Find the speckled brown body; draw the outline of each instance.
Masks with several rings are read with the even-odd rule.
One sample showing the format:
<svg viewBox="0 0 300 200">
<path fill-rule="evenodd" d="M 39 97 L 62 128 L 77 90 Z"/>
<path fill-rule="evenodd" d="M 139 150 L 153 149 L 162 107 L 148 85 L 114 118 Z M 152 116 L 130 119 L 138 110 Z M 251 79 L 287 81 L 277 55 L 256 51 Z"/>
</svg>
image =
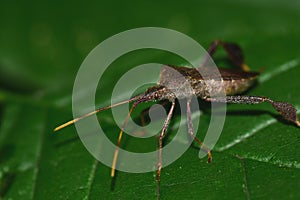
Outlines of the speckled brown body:
<svg viewBox="0 0 300 200">
<path fill-rule="evenodd" d="M 214 97 L 219 96 L 225 93 L 225 95 L 233 95 L 242 93 L 251 87 L 256 80 L 258 73 L 252 72 L 247 72 L 221 68 L 216 69 L 211 67 L 191 68 L 183 67 L 167 66 L 163 66 L 160 75 L 160 79 L 157 86 L 155 86 L 147 90 L 146 94 L 151 93 L 156 90 L 157 95 L 160 100 L 166 99 L 171 100 L 175 98 L 181 99 L 188 98 L 194 95 L 204 99 L 210 97 Z"/>
</svg>

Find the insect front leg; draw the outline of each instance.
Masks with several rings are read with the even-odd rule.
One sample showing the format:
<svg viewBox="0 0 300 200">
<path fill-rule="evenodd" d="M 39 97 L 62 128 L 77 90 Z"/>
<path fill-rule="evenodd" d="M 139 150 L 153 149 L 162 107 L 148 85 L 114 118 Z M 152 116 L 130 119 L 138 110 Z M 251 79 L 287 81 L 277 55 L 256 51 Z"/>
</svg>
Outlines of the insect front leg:
<svg viewBox="0 0 300 200">
<path fill-rule="evenodd" d="M 234 43 L 226 42 L 220 40 L 217 40 L 213 41 L 207 51 L 210 56 L 213 56 L 219 46 L 223 47 L 224 49 L 227 53 L 231 62 L 236 66 L 242 69 L 243 71 L 248 72 L 250 71 L 250 68 L 246 65 L 244 61 L 244 57 L 243 52 L 240 46 Z M 205 65 L 207 60 L 207 58 L 204 63 Z"/>
<path fill-rule="evenodd" d="M 139 101 L 135 101 L 127 115 L 127 116 L 121 128 L 117 142 L 114 154 L 112 165 L 111 173 L 111 177 L 114 177 L 115 175 L 115 173 L 117 162 L 119 151 L 121 141 L 124 130 L 132 113 L 136 106 L 142 102 L 144 101 L 141 100 L 137 100 Z"/>
<path fill-rule="evenodd" d="M 174 110 L 175 104 L 175 99 L 174 101 L 173 99 L 172 104 L 167 117 L 165 121 L 161 132 L 158 139 L 159 147 L 159 151 L 157 167 L 158 167 L 156 176 L 157 188 L 157 194 L 159 200 L 160 198 L 160 178 L 162 166 L 162 154 L 163 138 L 165 137 L 166 131 L 172 116 Z"/>
<path fill-rule="evenodd" d="M 227 96 L 224 98 L 206 98 L 205 100 L 213 102 L 233 103 L 242 104 L 257 104 L 261 103 L 266 102 L 270 103 L 275 109 L 275 110 L 279 112 L 282 117 L 287 121 L 289 121 L 300 127 L 300 123 L 298 120 L 297 111 L 293 105 L 289 103 L 285 102 L 282 102 L 274 101 L 271 99 L 266 97 L 256 96 Z"/>
<path fill-rule="evenodd" d="M 201 140 L 197 138 L 194 134 L 193 126 L 191 116 L 191 111 L 190 107 L 191 99 L 187 99 L 187 120 L 188 128 L 188 132 L 191 138 L 200 145 L 201 149 L 202 150 L 206 151 L 208 156 L 208 162 L 209 164 L 212 160 L 212 155 L 210 149 L 202 142 L 201 141 Z"/>
</svg>

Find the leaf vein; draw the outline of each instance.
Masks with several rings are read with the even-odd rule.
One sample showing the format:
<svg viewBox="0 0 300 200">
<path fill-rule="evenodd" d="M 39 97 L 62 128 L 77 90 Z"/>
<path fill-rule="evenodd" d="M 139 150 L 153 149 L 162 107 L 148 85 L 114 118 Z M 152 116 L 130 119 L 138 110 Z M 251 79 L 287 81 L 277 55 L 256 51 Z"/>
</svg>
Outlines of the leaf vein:
<svg viewBox="0 0 300 200">
<path fill-rule="evenodd" d="M 283 72 L 285 72 L 298 66 L 299 66 L 300 63 L 298 59 L 293 59 L 295 60 L 292 60 L 281 65 L 277 67 L 272 71 L 270 71 L 267 73 L 265 73 L 259 77 L 259 82 L 262 83 L 263 83 L 280 74 Z"/>
<path fill-rule="evenodd" d="M 98 167 L 98 163 L 99 163 L 97 159 L 96 158 L 92 166 L 92 168 L 90 174 L 88 178 L 87 185 L 87 195 L 82 199 L 87 200 L 91 197 L 90 196 L 92 185 L 95 179 L 96 172 Z"/>
<path fill-rule="evenodd" d="M 38 143 L 37 152 L 37 158 L 35 168 L 34 166 L 33 186 L 31 198 L 34 199 L 35 193 L 36 195 L 37 181 L 39 172 L 39 168 L 41 159 L 42 152 L 44 139 L 45 138 L 46 128 L 47 117 L 47 113 L 45 113 L 43 127 L 42 125 L 40 131 L 41 133 L 40 138 Z"/>
</svg>

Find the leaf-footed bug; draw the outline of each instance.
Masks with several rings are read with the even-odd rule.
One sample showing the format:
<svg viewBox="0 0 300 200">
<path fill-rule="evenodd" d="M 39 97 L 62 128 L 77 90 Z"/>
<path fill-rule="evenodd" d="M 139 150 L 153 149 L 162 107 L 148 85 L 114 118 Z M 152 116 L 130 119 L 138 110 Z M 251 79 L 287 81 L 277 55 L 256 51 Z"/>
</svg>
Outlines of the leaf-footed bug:
<svg viewBox="0 0 300 200">
<path fill-rule="evenodd" d="M 167 101 L 171 102 L 171 106 L 158 138 L 159 150 L 159 156 L 157 166 L 156 180 L 157 184 L 157 194 L 160 199 L 160 192 L 159 188 L 160 182 L 160 178 L 162 167 L 162 154 L 163 138 L 165 137 L 167 128 L 171 119 L 174 109 L 176 99 L 187 99 L 187 116 L 188 134 L 200 145 L 202 149 L 206 151 L 208 155 L 208 162 L 211 162 L 212 158 L 210 149 L 203 144 L 194 134 L 192 123 L 190 103 L 191 103 L 191 96 L 183 89 L 179 91 L 180 95 L 176 95 L 164 85 L 168 85 L 172 84 L 172 87 L 180 87 L 171 71 L 175 70 L 185 77 L 192 89 L 192 93 L 205 101 L 214 102 L 245 104 L 257 104 L 267 102 L 271 104 L 280 114 L 284 120 L 294 123 L 296 126 L 300 127 L 295 107 L 291 104 L 286 102 L 277 102 L 267 97 L 257 96 L 242 96 L 238 95 L 250 88 L 257 79 L 258 73 L 250 71 L 248 67 L 244 62 L 243 52 L 237 44 L 215 40 L 208 49 L 208 54 L 212 56 L 219 46 L 223 47 L 227 53 L 232 64 L 239 68 L 234 70 L 223 68 L 218 68 L 221 75 L 221 80 L 217 80 L 213 71 L 211 71 L 209 67 L 193 68 L 170 66 L 163 66 L 160 73 L 160 79 L 157 85 L 149 88 L 142 94 L 136 96 L 122 102 L 98 109 L 61 125 L 54 129 L 55 132 L 82 119 L 97 113 L 126 103 L 133 102 L 133 104 L 121 128 L 117 142 L 112 165 L 111 176 L 114 177 L 120 145 L 124 129 L 134 108 L 139 104 L 143 102 L 168 100 Z M 214 91 L 209 90 L 201 74 L 204 73 L 209 76 L 209 79 L 214 81 Z M 223 87 L 227 97 L 215 97 L 219 91 L 218 89 Z"/>
</svg>

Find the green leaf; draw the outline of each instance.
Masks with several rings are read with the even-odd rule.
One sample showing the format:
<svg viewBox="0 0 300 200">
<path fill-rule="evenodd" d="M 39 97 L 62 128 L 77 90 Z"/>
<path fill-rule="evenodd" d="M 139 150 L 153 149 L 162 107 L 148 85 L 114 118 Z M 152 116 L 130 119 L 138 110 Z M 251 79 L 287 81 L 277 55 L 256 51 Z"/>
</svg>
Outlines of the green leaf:
<svg viewBox="0 0 300 200">
<path fill-rule="evenodd" d="M 299 2 L 263 1 L 234 1 L 221 1 L 183 2 L 144 2 L 136 1 L 131 4 L 124 2 L 98 2 L 84 3 L 79 1 L 69 4 L 65 2 L 55 3 L 51 1 L 33 4 L 4 1 L 0 3 L 0 185 L 0 198 L 7 199 L 156 199 L 155 172 L 136 174 L 119 172 L 113 180 L 110 176 L 110 168 L 95 160 L 84 147 L 76 133 L 74 126 L 68 127 L 54 134 L 52 128 L 72 118 L 71 105 L 73 83 L 81 63 L 90 51 L 103 40 L 122 31 L 136 27 L 151 26 L 170 28 L 189 35 L 205 47 L 216 38 L 238 43 L 243 47 L 247 62 L 253 71 L 262 71 L 258 84 L 246 94 L 267 96 L 275 100 L 291 102 L 300 110 L 299 76 L 300 72 L 299 23 L 300 15 Z M 300 129 L 282 120 L 276 111 L 268 104 L 259 105 L 228 105 L 226 121 L 221 137 L 213 150 L 213 162 L 208 164 L 206 159 L 198 159 L 199 148 L 194 145 L 181 157 L 175 162 L 163 169 L 161 177 L 161 199 L 300 199 Z M 100 82 L 96 105 L 103 106 L 108 104 L 113 85 L 124 72 L 136 65 L 148 62 L 160 61 L 179 63 L 179 60 L 163 52 L 147 50 L 128 54 L 115 61 Z M 125 136 L 121 146 L 136 152 L 152 150 L 156 148 L 156 139 L 139 140 Z M 111 140 L 116 141 L 119 130 L 111 118 L 111 112 L 105 112 L 98 115 L 104 130 L 110 133 Z M 210 115 L 204 112 L 201 116 L 198 137 L 203 138 L 209 123 Z M 220 52 L 216 57 L 222 60 L 224 53 Z M 170 140 L 174 129 L 170 128 L 168 133 Z M 178 117 L 174 116 L 175 126 Z M 124 91 L 125 95 L 132 91 Z"/>
</svg>

